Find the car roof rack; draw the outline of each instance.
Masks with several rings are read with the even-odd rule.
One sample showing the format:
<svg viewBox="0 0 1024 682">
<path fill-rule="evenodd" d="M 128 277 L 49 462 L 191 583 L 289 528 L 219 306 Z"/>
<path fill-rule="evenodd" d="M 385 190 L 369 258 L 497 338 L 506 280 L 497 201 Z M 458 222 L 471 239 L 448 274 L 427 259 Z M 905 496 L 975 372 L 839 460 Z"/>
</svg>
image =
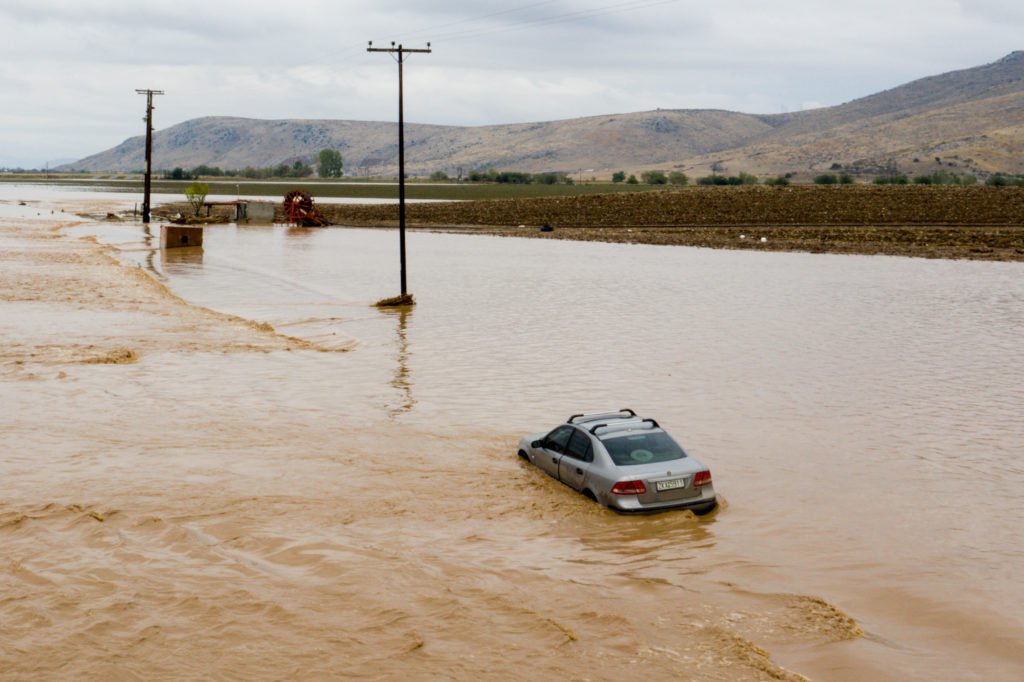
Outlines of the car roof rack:
<svg viewBox="0 0 1024 682">
<path fill-rule="evenodd" d="M 660 426 L 653 418 L 640 418 L 636 419 L 630 419 L 627 421 L 622 421 L 611 423 L 604 422 L 595 425 L 588 430 L 592 435 L 596 435 L 597 429 L 615 427 L 616 430 L 630 430 L 635 427 L 639 427 L 649 423 L 651 429 L 660 428 Z"/>
<path fill-rule="evenodd" d="M 635 411 L 627 408 L 616 410 L 608 410 L 575 414 L 571 416 L 567 419 L 567 423 L 576 423 L 574 420 L 581 418 L 588 420 L 599 417 L 624 418 L 628 418 L 637 417 Z"/>
</svg>

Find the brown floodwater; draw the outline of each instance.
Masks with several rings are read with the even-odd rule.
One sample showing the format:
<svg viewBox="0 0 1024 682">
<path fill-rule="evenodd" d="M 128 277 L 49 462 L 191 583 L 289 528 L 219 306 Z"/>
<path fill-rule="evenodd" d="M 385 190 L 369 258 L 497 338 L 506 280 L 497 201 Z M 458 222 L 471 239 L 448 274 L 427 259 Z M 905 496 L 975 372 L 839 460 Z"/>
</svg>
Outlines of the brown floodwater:
<svg viewBox="0 0 1024 682">
<path fill-rule="evenodd" d="M 774 253 L 409 233 L 409 286 L 419 303 L 405 311 L 377 310 L 372 301 L 399 293 L 396 231 L 219 226 L 206 229 L 204 248 L 161 251 L 142 224 L 77 223 L 48 213 L 67 199 L 44 196 L 25 207 L 0 203 L 0 361 L 0 481 L 0 677 L 124 679 L 443 678 L 621 679 L 1010 680 L 1024 677 L 1024 553 L 1019 523 L 1024 509 L 1024 264 Z M 515 457 L 519 436 L 547 428 L 578 411 L 624 406 L 654 417 L 710 468 L 723 506 L 704 518 L 681 512 L 629 518 L 603 510 Z M 116 264 L 92 240 L 115 246 Z"/>
</svg>

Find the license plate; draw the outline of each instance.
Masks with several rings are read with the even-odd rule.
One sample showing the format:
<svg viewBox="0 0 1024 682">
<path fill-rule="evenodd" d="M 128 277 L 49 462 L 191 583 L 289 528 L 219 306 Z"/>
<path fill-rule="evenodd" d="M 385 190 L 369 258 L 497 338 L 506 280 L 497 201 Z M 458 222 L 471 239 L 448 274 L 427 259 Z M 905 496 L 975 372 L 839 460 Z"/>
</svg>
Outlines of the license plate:
<svg viewBox="0 0 1024 682">
<path fill-rule="evenodd" d="M 657 482 L 655 488 L 659 492 L 685 487 L 686 483 L 685 477 L 680 479 L 676 479 Z"/>
</svg>

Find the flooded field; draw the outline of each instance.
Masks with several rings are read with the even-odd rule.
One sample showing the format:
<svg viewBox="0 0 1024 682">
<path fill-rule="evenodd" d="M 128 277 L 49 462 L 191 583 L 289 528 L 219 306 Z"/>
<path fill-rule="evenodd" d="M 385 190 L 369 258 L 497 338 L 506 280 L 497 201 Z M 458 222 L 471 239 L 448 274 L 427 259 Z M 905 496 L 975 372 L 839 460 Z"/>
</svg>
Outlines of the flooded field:
<svg viewBox="0 0 1024 682">
<path fill-rule="evenodd" d="M 406 311 L 377 311 L 371 302 L 398 293 L 396 231 L 217 226 L 206 229 L 204 249 L 161 251 L 140 223 L 100 224 L 60 215 L 64 198 L 45 197 L 37 204 L 0 203 L 0 445 L 0 547 L 0 678 L 317 679 L 321 678 L 558 679 L 1014 680 L 1024 675 L 1024 552 L 1020 540 L 1024 438 L 1024 265 L 1000 263 L 750 252 L 417 233 L 408 236 L 409 284 L 419 304 Z M 581 410 L 628 407 L 654 417 L 711 468 L 723 508 L 701 519 L 684 512 L 625 518 L 598 507 L 515 458 L 516 440 Z"/>
</svg>

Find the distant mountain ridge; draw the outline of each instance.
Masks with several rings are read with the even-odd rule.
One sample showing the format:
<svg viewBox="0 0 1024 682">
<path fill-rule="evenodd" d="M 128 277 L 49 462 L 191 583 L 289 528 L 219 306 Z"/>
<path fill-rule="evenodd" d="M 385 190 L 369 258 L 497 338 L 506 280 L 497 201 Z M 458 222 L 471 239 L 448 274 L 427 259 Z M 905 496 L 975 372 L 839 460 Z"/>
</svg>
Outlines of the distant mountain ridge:
<svg viewBox="0 0 1024 682">
<path fill-rule="evenodd" d="M 660 110 L 544 122 L 470 127 L 406 123 L 406 170 L 421 177 L 439 169 L 451 175 L 490 168 L 531 172 L 557 171 L 606 177 L 616 170 L 678 169 L 691 174 L 708 174 L 713 167 L 728 172 L 748 171 L 761 175 L 789 173 L 808 175 L 840 167 L 854 173 L 946 171 L 984 176 L 995 172 L 1024 173 L 1024 50 L 990 64 L 929 77 L 840 105 L 789 114 L 757 115 L 718 110 Z M 397 139 L 395 122 L 328 120 L 266 120 L 232 117 L 206 117 L 187 121 L 154 133 L 154 166 L 161 169 L 204 164 L 223 168 L 264 167 L 302 160 L 310 163 L 322 148 L 341 150 L 347 176 L 394 176 L 397 172 Z M 64 170 L 126 172 L 144 167 L 144 137 L 138 135 L 113 148 L 60 167 Z"/>
</svg>

